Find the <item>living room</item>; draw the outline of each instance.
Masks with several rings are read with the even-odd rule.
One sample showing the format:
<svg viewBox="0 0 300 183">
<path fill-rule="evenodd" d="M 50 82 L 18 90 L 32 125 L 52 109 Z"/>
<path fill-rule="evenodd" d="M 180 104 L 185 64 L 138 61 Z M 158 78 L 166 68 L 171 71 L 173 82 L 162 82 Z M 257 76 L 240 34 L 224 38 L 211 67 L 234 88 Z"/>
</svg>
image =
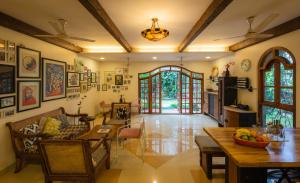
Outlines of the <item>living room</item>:
<svg viewBox="0 0 300 183">
<path fill-rule="evenodd" d="M 296 84 L 299 79 L 299 61 L 300 21 L 298 0 L 267 0 L 259 2 L 232 0 L 178 0 L 174 1 L 100 0 L 49 0 L 41 1 L 1 0 L 0 5 L 0 141 L 0 182 L 43 182 L 66 181 L 105 182 L 149 182 L 153 183 L 172 182 L 299 182 L 300 153 L 299 145 L 299 103 L 300 91 Z M 276 129 L 277 134 L 271 133 L 272 129 Z"/>
</svg>

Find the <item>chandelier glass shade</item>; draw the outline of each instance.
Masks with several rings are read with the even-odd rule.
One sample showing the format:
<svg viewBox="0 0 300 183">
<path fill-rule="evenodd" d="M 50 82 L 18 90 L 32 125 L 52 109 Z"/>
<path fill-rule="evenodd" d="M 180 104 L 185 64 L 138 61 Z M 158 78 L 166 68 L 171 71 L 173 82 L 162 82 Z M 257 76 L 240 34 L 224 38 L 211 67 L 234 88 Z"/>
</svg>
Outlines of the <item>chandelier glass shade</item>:
<svg viewBox="0 0 300 183">
<path fill-rule="evenodd" d="M 160 28 L 158 24 L 158 20 L 157 18 L 153 18 L 152 21 L 152 25 L 150 29 L 146 29 L 141 32 L 141 35 L 145 38 L 151 41 L 158 41 L 168 36 L 169 36 L 169 31 L 165 29 Z"/>
</svg>

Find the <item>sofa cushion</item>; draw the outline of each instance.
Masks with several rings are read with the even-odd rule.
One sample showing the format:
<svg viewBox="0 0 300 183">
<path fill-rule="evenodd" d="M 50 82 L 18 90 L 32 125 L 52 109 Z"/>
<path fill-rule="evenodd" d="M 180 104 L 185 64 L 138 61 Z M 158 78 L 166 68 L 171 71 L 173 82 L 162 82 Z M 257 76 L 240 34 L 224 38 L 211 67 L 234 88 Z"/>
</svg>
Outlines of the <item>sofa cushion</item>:
<svg viewBox="0 0 300 183">
<path fill-rule="evenodd" d="M 69 123 L 66 115 L 65 114 L 61 114 L 56 117 L 59 121 L 61 121 L 62 122 L 60 126 L 61 129 L 67 128 L 69 125 Z"/>
<path fill-rule="evenodd" d="M 48 117 L 43 129 L 43 133 L 49 134 L 50 135 L 54 135 L 52 136 L 56 135 L 60 133 L 60 126 L 62 122 L 54 118 Z"/>
<path fill-rule="evenodd" d="M 37 137 L 33 137 L 31 138 L 24 138 L 23 140 L 24 148 L 24 152 L 32 153 L 36 153 L 37 151 L 37 146 L 36 141 L 37 143 L 38 139 Z M 40 131 L 39 125 L 36 123 L 32 123 L 34 124 L 30 124 L 19 130 L 22 134 L 27 135 L 31 135 L 38 134 Z"/>
</svg>

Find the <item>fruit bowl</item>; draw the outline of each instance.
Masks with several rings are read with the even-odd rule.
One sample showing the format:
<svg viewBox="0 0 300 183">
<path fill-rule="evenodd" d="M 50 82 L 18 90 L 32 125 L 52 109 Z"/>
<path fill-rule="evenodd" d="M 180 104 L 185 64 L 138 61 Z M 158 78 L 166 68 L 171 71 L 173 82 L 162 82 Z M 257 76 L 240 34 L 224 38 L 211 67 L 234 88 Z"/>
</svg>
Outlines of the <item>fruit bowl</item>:
<svg viewBox="0 0 300 183">
<path fill-rule="evenodd" d="M 270 141 L 261 142 L 257 142 L 245 140 L 241 139 L 236 137 L 236 132 L 235 134 L 234 132 L 233 137 L 235 143 L 240 145 L 252 147 L 257 148 L 264 148 L 269 145 Z"/>
</svg>

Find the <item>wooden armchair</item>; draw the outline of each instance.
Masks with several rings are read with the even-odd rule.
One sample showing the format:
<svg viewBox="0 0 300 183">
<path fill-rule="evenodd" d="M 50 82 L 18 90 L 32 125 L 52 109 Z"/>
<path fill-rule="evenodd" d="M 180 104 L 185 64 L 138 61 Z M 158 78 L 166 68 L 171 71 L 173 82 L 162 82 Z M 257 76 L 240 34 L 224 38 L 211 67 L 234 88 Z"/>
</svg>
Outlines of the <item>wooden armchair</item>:
<svg viewBox="0 0 300 183">
<path fill-rule="evenodd" d="M 15 173 L 19 172 L 22 168 L 25 162 L 27 163 L 32 162 L 39 162 L 40 160 L 40 156 L 38 152 L 38 151 L 25 152 L 25 148 L 23 142 L 25 138 L 34 138 L 43 139 L 51 137 L 51 136 L 44 134 L 41 133 L 29 135 L 25 135 L 19 131 L 21 130 L 19 129 L 26 127 L 27 125 L 35 123 L 39 123 L 39 122 L 42 117 L 54 117 L 61 114 L 66 114 L 67 117 L 72 117 L 87 116 L 87 114 L 73 115 L 75 114 L 69 114 L 65 112 L 64 108 L 58 108 L 58 109 L 27 118 L 19 121 L 13 122 L 9 122 L 6 124 L 10 131 L 10 133 L 12 144 L 15 154 L 16 160 L 16 164 Z M 85 130 L 89 130 L 87 125 L 89 125 L 89 123 L 83 122 L 88 128 Z M 37 144 L 32 144 L 36 147 L 37 147 Z"/>
<path fill-rule="evenodd" d="M 51 183 L 54 181 L 83 181 L 91 183 L 96 183 L 96 174 L 102 165 L 104 164 L 108 170 L 110 167 L 110 146 L 104 138 L 102 140 L 98 141 L 95 145 L 91 146 L 89 141 L 81 140 L 47 140 L 39 142 L 39 149 L 42 159 L 42 165 L 45 178 L 45 183 Z"/>
<path fill-rule="evenodd" d="M 126 125 L 130 124 L 131 116 L 131 103 L 111 103 L 112 107 L 111 108 L 112 110 L 106 113 L 104 113 L 103 125 Z M 126 109 L 126 113 L 125 114 L 120 116 L 118 113 L 119 110 L 124 108 Z M 110 118 L 107 122 L 107 117 L 110 113 Z"/>
</svg>

